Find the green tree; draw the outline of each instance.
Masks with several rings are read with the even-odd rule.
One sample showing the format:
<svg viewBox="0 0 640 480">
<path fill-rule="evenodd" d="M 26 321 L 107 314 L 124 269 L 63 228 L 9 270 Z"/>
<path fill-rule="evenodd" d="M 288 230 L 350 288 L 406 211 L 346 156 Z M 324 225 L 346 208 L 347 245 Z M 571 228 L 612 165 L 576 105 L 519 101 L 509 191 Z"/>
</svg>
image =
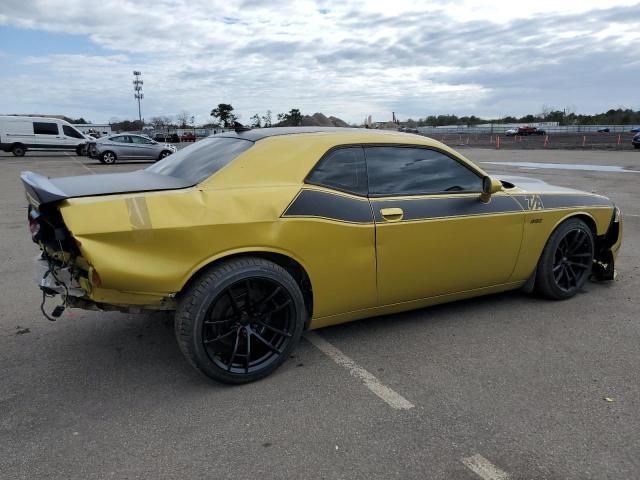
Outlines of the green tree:
<svg viewBox="0 0 640 480">
<path fill-rule="evenodd" d="M 82 118 L 75 119 L 65 116 L 63 116 L 63 120 L 64 120 L 72 124 L 90 124 L 93 122 L 89 121 L 88 121 L 81 117 Z"/>
<path fill-rule="evenodd" d="M 252 123 L 252 128 L 261 128 L 262 126 L 261 122 L 261 118 L 259 114 L 256 114 L 251 117 Z"/>
<path fill-rule="evenodd" d="M 234 123 L 237 119 L 236 115 L 232 113 L 234 109 L 231 104 L 225 104 L 221 103 L 215 108 L 211 111 L 210 115 L 216 119 L 226 128 L 233 128 Z"/>
<path fill-rule="evenodd" d="M 262 116 L 263 126 L 267 128 L 272 126 L 272 112 L 271 110 L 267 110 L 265 114 L 265 115 Z"/>
<path fill-rule="evenodd" d="M 184 110 L 183 110 L 178 114 L 176 115 L 176 119 L 177 123 L 180 128 L 186 128 L 188 125 L 191 115 L 188 111 Z"/>
<path fill-rule="evenodd" d="M 286 126 L 300 126 L 302 123 L 302 115 L 299 109 L 292 109 L 287 113 L 281 113 L 277 115 L 277 117 L 281 125 Z"/>
<path fill-rule="evenodd" d="M 130 132 L 139 131 L 142 129 L 142 125 L 139 120 L 131 121 L 127 120 L 111 123 L 111 128 L 116 132 Z"/>
</svg>

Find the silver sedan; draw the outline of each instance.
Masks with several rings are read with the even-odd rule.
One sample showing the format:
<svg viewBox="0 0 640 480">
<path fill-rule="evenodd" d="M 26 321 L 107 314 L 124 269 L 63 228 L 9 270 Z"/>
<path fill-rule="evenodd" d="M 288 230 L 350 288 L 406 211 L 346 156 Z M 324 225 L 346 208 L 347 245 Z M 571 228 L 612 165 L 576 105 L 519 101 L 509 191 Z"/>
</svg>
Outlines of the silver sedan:
<svg viewBox="0 0 640 480">
<path fill-rule="evenodd" d="M 117 134 L 101 138 L 89 144 L 89 155 L 94 158 L 98 158 L 102 164 L 113 164 L 117 161 L 122 160 L 152 160 L 157 161 L 177 151 L 176 147 L 170 144 L 157 142 L 143 135 L 127 134 Z"/>
</svg>

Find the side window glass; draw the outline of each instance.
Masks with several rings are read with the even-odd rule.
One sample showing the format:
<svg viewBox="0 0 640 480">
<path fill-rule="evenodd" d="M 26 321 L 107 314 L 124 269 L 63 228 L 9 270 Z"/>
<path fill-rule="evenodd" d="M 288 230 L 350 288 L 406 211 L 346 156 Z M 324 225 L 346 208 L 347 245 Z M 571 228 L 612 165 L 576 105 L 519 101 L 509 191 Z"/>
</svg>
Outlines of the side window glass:
<svg viewBox="0 0 640 480">
<path fill-rule="evenodd" d="M 366 166 L 362 147 L 348 147 L 334 150 L 325 155 L 316 165 L 312 171 L 307 177 L 306 182 L 312 184 L 320 185 L 342 191 L 359 195 L 367 195 L 368 191 L 367 186 Z"/>
<path fill-rule="evenodd" d="M 55 135 L 59 134 L 58 126 L 56 123 L 42 122 L 34 122 L 33 124 L 34 134 Z"/>
<path fill-rule="evenodd" d="M 397 147 L 367 147 L 365 151 L 369 178 L 369 194 L 377 196 L 429 194 L 440 193 L 471 192 L 482 192 L 482 179 L 475 173 L 457 161 L 438 151 L 425 148 Z"/>
<path fill-rule="evenodd" d="M 80 138 L 80 139 L 84 138 L 78 131 L 71 127 L 67 125 L 63 125 L 63 131 L 64 135 L 75 138 Z"/>
</svg>

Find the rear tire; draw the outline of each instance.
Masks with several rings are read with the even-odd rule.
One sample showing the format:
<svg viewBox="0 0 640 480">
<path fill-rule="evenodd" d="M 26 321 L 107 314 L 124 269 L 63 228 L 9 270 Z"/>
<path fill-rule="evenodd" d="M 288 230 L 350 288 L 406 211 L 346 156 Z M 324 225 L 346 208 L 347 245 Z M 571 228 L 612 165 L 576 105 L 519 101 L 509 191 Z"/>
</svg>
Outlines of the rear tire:
<svg viewBox="0 0 640 480">
<path fill-rule="evenodd" d="M 161 160 L 166 157 L 174 153 L 168 150 L 163 150 L 160 154 L 158 158 L 158 160 Z"/>
<path fill-rule="evenodd" d="M 107 164 L 115 164 L 117 159 L 116 154 L 110 151 L 106 151 L 101 155 L 100 159 L 102 163 Z"/>
<path fill-rule="evenodd" d="M 594 255 L 594 234 L 584 221 L 575 218 L 567 220 L 558 226 L 548 240 L 538 264 L 536 272 L 536 290 L 542 295 L 548 298 L 558 300 L 572 298 L 584 285 L 591 273 Z"/>
<path fill-rule="evenodd" d="M 23 146 L 25 145 L 19 144 L 15 144 L 17 145 L 13 145 L 12 150 L 13 155 L 20 157 L 24 156 L 26 152 L 26 147 Z"/>
<path fill-rule="evenodd" d="M 175 318 L 175 332 L 179 347 L 192 366 L 212 379 L 225 383 L 234 384 L 248 383 L 269 375 L 287 359 L 300 340 L 307 314 L 302 293 L 294 278 L 284 269 L 278 265 L 255 256 L 229 260 L 214 266 L 199 276 L 187 290 L 181 299 Z"/>
</svg>

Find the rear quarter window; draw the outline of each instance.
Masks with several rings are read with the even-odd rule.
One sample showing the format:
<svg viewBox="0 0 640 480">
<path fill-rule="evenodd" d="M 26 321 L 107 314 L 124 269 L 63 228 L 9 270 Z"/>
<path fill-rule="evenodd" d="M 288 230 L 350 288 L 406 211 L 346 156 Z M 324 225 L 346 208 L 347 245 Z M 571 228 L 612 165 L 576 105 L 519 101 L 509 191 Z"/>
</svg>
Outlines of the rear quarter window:
<svg viewBox="0 0 640 480">
<path fill-rule="evenodd" d="M 254 143 L 248 140 L 224 137 L 213 137 L 204 139 L 194 144 L 182 149 L 147 168 L 146 170 L 152 172 L 186 180 L 194 185 L 201 182 L 215 173 L 235 159 L 239 155 L 249 149 Z"/>
</svg>

